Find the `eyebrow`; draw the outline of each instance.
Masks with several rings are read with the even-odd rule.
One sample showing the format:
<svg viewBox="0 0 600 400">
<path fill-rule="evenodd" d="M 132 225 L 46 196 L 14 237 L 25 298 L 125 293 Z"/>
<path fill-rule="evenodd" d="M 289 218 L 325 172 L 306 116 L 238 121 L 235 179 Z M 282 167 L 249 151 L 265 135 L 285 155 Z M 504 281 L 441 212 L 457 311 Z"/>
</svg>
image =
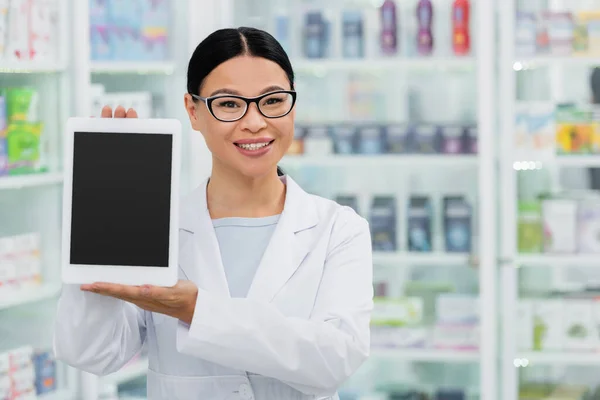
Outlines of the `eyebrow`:
<svg viewBox="0 0 600 400">
<path fill-rule="evenodd" d="M 227 94 L 241 96 L 241 93 L 233 89 L 221 88 L 211 93 L 209 96 L 210 97 L 220 94 Z M 276 91 L 283 90 L 287 90 L 282 87 L 277 85 L 272 85 L 262 90 L 259 94 L 260 95 L 271 92 Z"/>
</svg>

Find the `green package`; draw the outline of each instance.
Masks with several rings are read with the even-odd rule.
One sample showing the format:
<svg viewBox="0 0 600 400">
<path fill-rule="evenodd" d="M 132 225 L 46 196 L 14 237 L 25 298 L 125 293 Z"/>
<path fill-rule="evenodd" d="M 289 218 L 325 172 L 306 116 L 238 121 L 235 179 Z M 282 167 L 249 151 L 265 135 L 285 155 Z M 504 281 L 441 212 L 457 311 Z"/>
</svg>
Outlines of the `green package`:
<svg viewBox="0 0 600 400">
<path fill-rule="evenodd" d="M 540 253 L 543 249 L 543 228 L 541 210 L 541 202 L 530 201 L 528 202 L 520 202 L 518 206 L 518 236 L 518 251 L 521 253 Z"/>
<path fill-rule="evenodd" d="M 44 124 L 38 123 L 16 122 L 9 124 L 7 135 L 8 160 L 9 168 L 9 175 L 18 175 L 39 172 L 41 168 L 40 165 L 41 161 L 40 158 L 41 136 Z"/>
<path fill-rule="evenodd" d="M 38 102 L 38 94 L 36 90 L 31 88 L 10 88 L 6 90 L 7 114 L 8 123 L 17 122 L 34 122 L 38 120 L 37 110 Z"/>
</svg>

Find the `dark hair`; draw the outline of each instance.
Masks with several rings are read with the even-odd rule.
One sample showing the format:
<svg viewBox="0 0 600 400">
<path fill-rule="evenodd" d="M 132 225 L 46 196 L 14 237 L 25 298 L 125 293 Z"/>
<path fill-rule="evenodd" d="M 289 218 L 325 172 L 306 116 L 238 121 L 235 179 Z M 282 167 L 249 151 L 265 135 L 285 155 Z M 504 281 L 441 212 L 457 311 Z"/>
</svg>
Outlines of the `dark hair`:
<svg viewBox="0 0 600 400">
<path fill-rule="evenodd" d="M 279 42 L 268 32 L 254 28 L 246 27 L 240 27 L 236 29 L 230 28 L 217 30 L 204 39 L 195 49 L 189 62 L 187 76 L 187 90 L 189 94 L 199 95 L 205 78 L 219 65 L 235 57 L 246 55 L 264 58 L 278 64 L 285 72 L 290 84 L 290 88 L 294 89 L 294 72 L 289 57 Z M 277 166 L 277 172 L 279 176 L 284 175 L 283 170 Z"/>
</svg>

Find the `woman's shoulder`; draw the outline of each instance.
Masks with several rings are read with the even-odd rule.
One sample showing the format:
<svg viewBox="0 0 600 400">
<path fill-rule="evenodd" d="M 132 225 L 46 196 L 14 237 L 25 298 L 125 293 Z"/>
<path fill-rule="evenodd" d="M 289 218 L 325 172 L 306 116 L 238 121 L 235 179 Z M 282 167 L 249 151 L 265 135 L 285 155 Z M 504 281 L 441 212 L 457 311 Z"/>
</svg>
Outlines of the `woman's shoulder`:
<svg viewBox="0 0 600 400">
<path fill-rule="evenodd" d="M 310 194 L 311 197 L 322 218 L 323 217 L 327 216 L 332 219 L 332 222 L 337 225 L 343 225 L 352 224 L 360 226 L 364 225 L 368 225 L 368 221 L 360 215 L 350 206 L 341 204 L 331 199 L 314 194 Z"/>
</svg>

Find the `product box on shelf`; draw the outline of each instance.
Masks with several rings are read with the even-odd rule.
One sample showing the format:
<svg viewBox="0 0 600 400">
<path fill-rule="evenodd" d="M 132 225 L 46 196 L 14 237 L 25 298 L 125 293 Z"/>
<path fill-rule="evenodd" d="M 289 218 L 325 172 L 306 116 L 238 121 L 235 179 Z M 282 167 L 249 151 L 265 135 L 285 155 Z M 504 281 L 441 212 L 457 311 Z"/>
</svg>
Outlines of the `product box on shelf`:
<svg viewBox="0 0 600 400">
<path fill-rule="evenodd" d="M 314 10 L 307 13 L 306 12 L 304 26 L 304 56 L 307 58 L 324 58 L 328 56 L 329 39 L 330 35 L 330 23 L 325 17 L 321 11 Z"/>
<path fill-rule="evenodd" d="M 384 133 L 380 126 L 376 125 L 369 125 L 360 126 L 358 129 L 358 133 L 357 152 L 360 154 L 381 154 L 385 152 L 385 139 L 383 135 Z"/>
<path fill-rule="evenodd" d="M 586 154 L 597 150 L 598 133 L 595 129 L 595 125 L 592 119 L 593 114 L 591 110 L 575 105 L 570 104 L 566 105 L 558 105 L 556 113 L 556 145 L 558 154 Z"/>
<path fill-rule="evenodd" d="M 427 345 L 428 331 L 426 328 L 420 326 L 423 318 L 423 300 L 417 297 L 387 298 L 376 297 L 374 300 L 374 307 L 371 320 L 372 347 L 390 347 L 394 348 L 423 347 Z"/>
<path fill-rule="evenodd" d="M 57 60 L 59 51 L 58 40 L 58 10 L 59 2 L 54 0 L 0 0 L 0 57 L 12 62 L 25 61 L 38 61 Z"/>
<path fill-rule="evenodd" d="M 17 400 L 22 400 L 35 399 L 40 395 L 47 394 L 56 390 L 56 372 L 55 361 L 50 351 L 36 351 L 30 346 L 25 346 L 20 348 L 10 350 L 0 354 L 0 399 Z"/>
<path fill-rule="evenodd" d="M 600 54 L 600 11 L 586 11 L 577 13 L 577 20 L 578 28 L 575 35 L 576 41 L 574 48 L 576 52 L 590 56 L 596 56 Z"/>
<path fill-rule="evenodd" d="M 519 159 L 541 159 L 553 156 L 556 151 L 555 147 L 556 139 L 556 104 L 549 102 L 525 102 L 517 104 L 516 121 L 516 129 L 514 138 L 515 152 L 515 156 Z"/>
<path fill-rule="evenodd" d="M 9 4 L 9 0 L 0 0 L 0 62 L 7 57 L 6 51 L 8 31 L 8 20 Z"/>
<path fill-rule="evenodd" d="M 360 58 L 364 57 L 365 39 L 363 16 L 361 12 L 357 10 L 345 10 L 342 12 L 343 46 L 343 56 L 346 58 Z"/>
<path fill-rule="evenodd" d="M 9 170 L 9 175 L 17 175 L 35 173 L 43 170 L 41 154 L 41 142 L 42 138 L 43 124 L 39 123 L 11 123 L 8 128 L 7 135 L 8 158 Z"/>
<path fill-rule="evenodd" d="M 438 127 L 431 125 L 424 124 L 416 126 L 416 152 L 422 154 L 441 153 L 443 149 L 443 134 L 442 129 L 438 129 Z"/>
<path fill-rule="evenodd" d="M 411 196 L 408 203 L 407 218 L 408 216 L 407 227 L 408 251 L 415 252 L 431 252 L 433 247 L 432 240 L 432 234 L 433 212 L 431 202 L 429 198 L 425 196 Z"/>
<path fill-rule="evenodd" d="M 357 126 L 350 124 L 340 124 L 332 127 L 332 133 L 334 144 L 334 150 L 336 154 L 352 154 L 356 152 L 357 144 L 357 136 L 358 130 Z"/>
<path fill-rule="evenodd" d="M 8 124 L 7 115 L 6 101 L 6 97 L 0 92 L 0 176 L 8 175 L 8 148 L 6 138 L 6 132 Z"/>
<path fill-rule="evenodd" d="M 547 11 L 542 14 L 542 18 L 544 19 L 548 37 L 550 53 L 554 55 L 566 55 L 571 54 L 573 50 L 574 32 L 574 24 L 573 15 L 569 12 L 557 12 Z"/>
<path fill-rule="evenodd" d="M 41 283 L 41 270 L 40 239 L 39 234 L 35 233 L 0 238 L 0 296 L 22 288 L 31 287 L 35 287 Z"/>
<path fill-rule="evenodd" d="M 543 249 L 544 244 L 542 218 L 542 210 L 541 203 L 537 201 L 533 201 L 525 202 L 523 201 L 518 203 L 518 216 L 517 231 L 518 251 L 521 253 L 540 253 Z"/>
<path fill-rule="evenodd" d="M 470 205 L 464 197 L 460 196 L 447 196 L 443 198 L 443 210 L 444 232 L 445 250 L 448 252 L 470 252 L 472 243 L 472 210 Z"/>
<path fill-rule="evenodd" d="M 396 230 L 397 217 L 396 208 L 396 199 L 392 196 L 375 196 L 372 201 L 370 213 L 370 224 L 372 239 L 373 251 L 396 251 L 397 247 Z"/>
<path fill-rule="evenodd" d="M 578 251 L 581 253 L 600 253 L 600 199 L 591 199 L 582 201 L 578 204 L 577 217 L 577 221 L 578 233 L 577 237 Z"/>
<path fill-rule="evenodd" d="M 476 296 L 466 294 L 446 293 L 437 296 L 435 304 L 436 318 L 436 322 L 433 330 L 432 343 L 433 347 L 460 350 L 473 350 L 479 348 L 479 309 L 480 305 L 479 298 Z"/>
<path fill-rule="evenodd" d="M 91 55 L 93 60 L 161 61 L 168 58 L 168 41 L 170 21 L 170 8 L 172 3 L 168 0 L 90 0 L 90 23 Z"/>
<path fill-rule="evenodd" d="M 384 128 L 385 130 L 385 136 L 387 139 L 387 149 L 388 153 L 395 154 L 400 154 L 408 152 L 406 135 L 407 131 L 407 126 L 400 124 L 393 124 Z"/>
<path fill-rule="evenodd" d="M 515 26 L 515 53 L 518 55 L 534 55 L 537 50 L 536 38 L 537 32 L 537 23 L 535 14 L 526 12 L 518 12 L 516 17 Z"/>
<path fill-rule="evenodd" d="M 328 155 L 333 153 L 333 142 L 331 136 L 330 127 L 326 125 L 313 125 L 308 127 L 304 141 L 304 150 L 306 154 L 313 156 L 319 156 Z"/>
<path fill-rule="evenodd" d="M 577 248 L 577 222 L 578 204 L 576 200 L 565 198 L 557 198 L 553 199 L 543 199 L 542 206 L 544 237 L 544 251 L 548 253 L 574 253 Z"/>
</svg>

